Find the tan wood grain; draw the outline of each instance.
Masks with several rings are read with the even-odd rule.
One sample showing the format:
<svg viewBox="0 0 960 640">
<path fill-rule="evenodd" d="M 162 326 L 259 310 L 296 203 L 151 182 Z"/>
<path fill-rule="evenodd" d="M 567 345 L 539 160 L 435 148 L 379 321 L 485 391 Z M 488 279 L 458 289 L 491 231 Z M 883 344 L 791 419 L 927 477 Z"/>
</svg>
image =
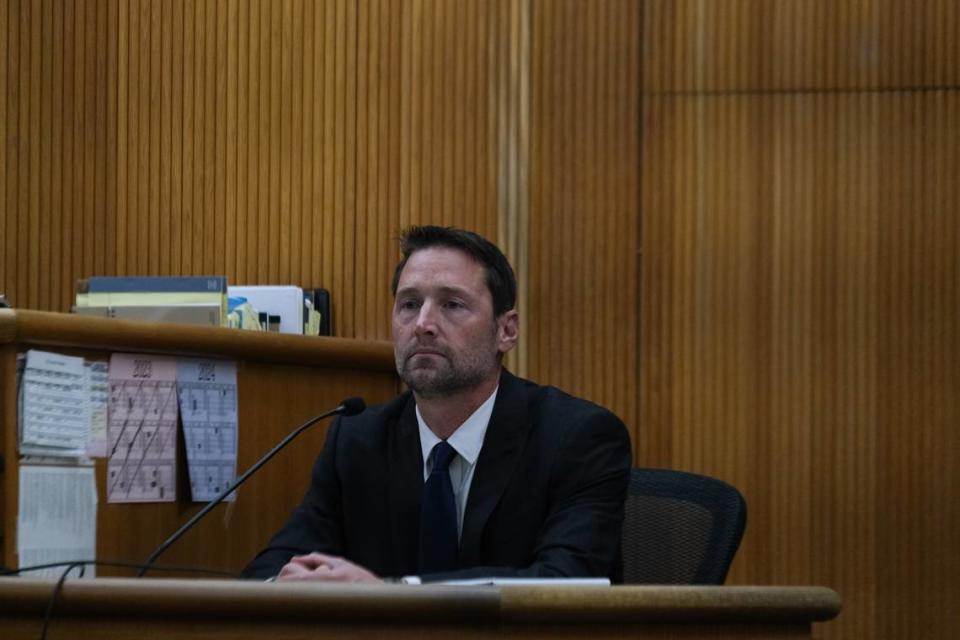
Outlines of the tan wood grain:
<svg viewBox="0 0 960 640">
<path fill-rule="evenodd" d="M 296 426 L 319 412 L 336 406 L 344 397 L 361 396 L 370 404 L 386 401 L 398 392 L 391 347 L 387 343 L 331 338 L 279 335 L 226 329 L 118 321 L 46 312 L 0 310 L 0 413 L 4 424 L 3 451 L 16 451 L 16 353 L 35 348 L 60 351 L 94 360 L 108 360 L 115 351 L 226 358 L 237 361 L 239 431 L 237 469 L 244 470 Z M 315 457 L 322 448 L 327 425 L 322 424 L 308 432 L 241 489 L 235 502 L 219 507 L 160 558 L 159 565 L 190 566 L 238 573 L 282 524 L 305 493 Z M 132 505 L 107 502 L 105 463 L 97 459 L 96 474 L 100 501 L 97 513 L 97 558 L 104 561 L 139 562 L 203 505 L 189 501 L 189 493 L 181 490 L 176 502 Z M 3 565 L 16 566 L 16 529 L 18 466 L 15 454 L 2 475 L 4 550 Z M 129 570 L 104 567 L 98 575 L 129 575 Z M 184 472 L 177 483 L 187 483 Z"/>
</svg>

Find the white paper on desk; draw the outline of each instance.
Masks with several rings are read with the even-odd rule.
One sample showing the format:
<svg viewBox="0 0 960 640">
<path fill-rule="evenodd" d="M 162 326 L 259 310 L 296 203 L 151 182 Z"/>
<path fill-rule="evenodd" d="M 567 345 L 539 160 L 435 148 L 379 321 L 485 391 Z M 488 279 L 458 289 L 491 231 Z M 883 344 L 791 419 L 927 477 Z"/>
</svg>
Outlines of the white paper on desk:
<svg viewBox="0 0 960 640">
<path fill-rule="evenodd" d="M 218 496 L 235 478 L 237 451 L 237 370 L 235 361 L 180 359 L 177 364 L 177 385 L 191 487 L 192 500 L 207 502 Z M 237 493 L 232 492 L 225 500 L 234 501 Z"/>
<path fill-rule="evenodd" d="M 109 395 L 109 368 L 107 362 L 99 361 L 85 361 L 85 366 L 88 374 L 90 411 L 90 426 L 87 444 L 87 455 L 93 457 L 107 457 L 107 422 Z"/>
<path fill-rule="evenodd" d="M 433 585 L 468 586 L 549 586 L 553 587 L 562 586 L 611 586 L 609 578 L 528 578 L 506 577 L 487 577 L 481 578 L 447 580 L 428 583 Z"/>
<path fill-rule="evenodd" d="M 89 379 L 82 358 L 35 350 L 29 350 L 20 383 L 19 442 L 20 454 L 27 455 L 79 457 L 85 455 L 90 424 Z"/>
<path fill-rule="evenodd" d="M 170 502 L 176 499 L 176 446 L 177 438 L 176 361 L 172 358 L 148 355 L 112 354 L 109 371 L 110 389 L 108 428 L 107 502 Z"/>
<path fill-rule="evenodd" d="M 70 467 L 21 465 L 19 472 L 19 507 L 17 523 L 18 564 L 20 568 L 41 564 L 82 560 L 96 560 L 96 528 L 97 494 L 93 467 L 85 466 Z M 26 577 L 59 577 L 65 568 L 61 567 L 26 573 Z M 95 566 L 84 567 L 84 576 L 95 577 Z M 71 571 L 71 576 L 80 575 L 79 568 Z"/>
</svg>

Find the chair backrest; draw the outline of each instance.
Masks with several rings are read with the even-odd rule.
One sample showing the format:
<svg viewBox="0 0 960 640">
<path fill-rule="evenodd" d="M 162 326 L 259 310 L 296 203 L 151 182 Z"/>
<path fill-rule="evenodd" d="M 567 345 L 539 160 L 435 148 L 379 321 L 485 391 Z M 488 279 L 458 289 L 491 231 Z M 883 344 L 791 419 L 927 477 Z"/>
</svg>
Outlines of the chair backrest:
<svg viewBox="0 0 960 640">
<path fill-rule="evenodd" d="M 731 563 L 740 543 L 746 525 L 746 503 L 739 491 L 732 486 L 715 478 L 669 469 L 639 468 L 632 470 L 622 534 L 623 577 L 626 584 L 723 584 Z"/>
</svg>

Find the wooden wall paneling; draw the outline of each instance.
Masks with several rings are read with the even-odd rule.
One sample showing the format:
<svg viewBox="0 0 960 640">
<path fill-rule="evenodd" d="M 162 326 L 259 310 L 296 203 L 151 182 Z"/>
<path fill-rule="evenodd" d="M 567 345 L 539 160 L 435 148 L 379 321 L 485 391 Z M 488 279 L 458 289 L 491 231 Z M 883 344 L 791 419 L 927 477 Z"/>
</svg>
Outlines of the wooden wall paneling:
<svg viewBox="0 0 960 640">
<path fill-rule="evenodd" d="M 41 138 L 40 130 L 42 105 L 42 80 L 41 69 L 43 60 L 41 49 L 44 16 L 43 7 L 40 2 L 32 2 L 28 10 L 30 33 L 29 43 L 22 43 L 29 47 L 29 52 L 26 57 L 29 76 L 29 89 L 25 96 L 26 113 L 22 117 L 27 123 L 27 132 L 32 143 L 28 145 L 26 160 L 27 174 L 24 181 L 24 187 L 26 191 L 25 213 L 27 214 L 25 239 L 28 250 L 25 262 L 28 268 L 26 276 L 23 280 L 28 299 L 34 305 L 39 304 L 41 294 L 37 287 L 40 267 L 40 258 L 42 251 L 40 233 L 41 222 L 40 201 L 40 152 L 44 142 Z"/>
<path fill-rule="evenodd" d="M 577 3 L 324 3 L 241 1 L 165 3 L 151 1 L 90 3 L 43 1 L 4 4 L 6 57 L 5 231 L 3 288 L 22 306 L 67 310 L 77 278 L 95 274 L 224 273 L 235 283 L 293 282 L 330 287 L 334 296 L 334 326 L 341 335 L 388 336 L 390 299 L 384 283 L 398 254 L 392 240 L 400 228 L 414 222 L 458 223 L 500 240 L 518 268 L 523 297 L 535 291 L 534 278 L 548 286 L 542 307 L 522 298 L 526 338 L 510 365 L 612 405 L 630 420 L 634 374 L 619 375 L 634 323 L 622 331 L 614 318 L 631 317 L 629 292 L 615 311 L 588 320 L 587 311 L 570 314 L 585 297 L 597 303 L 622 289 L 623 264 L 635 265 L 635 192 L 614 196 L 614 175 L 636 170 L 637 149 L 627 132 L 636 112 L 634 75 L 623 82 L 621 58 L 638 61 L 638 9 L 633 2 L 611 2 L 593 7 Z M 545 238 L 533 224 L 535 192 L 539 196 Z M 584 282 L 600 274 L 604 279 L 595 289 Z M 30 268 L 49 257 L 49 270 Z M 615 101 L 606 93 L 630 88 Z M 45 234 L 56 239 L 47 246 L 38 243 Z M 613 35 L 611 21 L 626 25 Z"/>
<path fill-rule="evenodd" d="M 197 31 L 197 5 L 186 3 L 184 7 L 183 60 L 183 84 L 184 90 L 182 155 L 183 159 L 183 209 L 181 219 L 181 233 L 180 240 L 182 244 L 180 268 L 184 274 L 197 273 L 200 267 L 194 270 L 195 236 L 195 221 L 200 215 L 202 209 L 198 195 L 200 184 L 197 178 L 199 167 L 202 166 L 199 156 L 200 142 L 197 104 L 200 82 L 198 59 L 199 54 L 199 37 Z M 259 21 L 251 19 L 251 31 L 259 25 Z M 256 42 L 251 42 L 251 47 L 256 46 Z"/>
<path fill-rule="evenodd" d="M 958 137 L 956 114 L 957 56 L 951 54 L 960 31 L 955 3 L 933 1 L 910 6 L 877 2 L 645 3 L 644 211 L 642 398 L 643 456 L 671 466 L 688 466 L 732 480 L 747 493 L 752 521 L 730 578 L 735 582 L 811 581 L 831 585 L 845 595 L 845 615 L 819 631 L 825 636 L 950 637 L 955 624 L 957 543 L 945 533 L 958 529 L 956 453 L 956 367 L 945 364 L 957 351 L 956 180 Z"/>
<path fill-rule="evenodd" d="M 400 125 L 399 129 L 400 143 L 400 182 L 399 221 L 401 228 L 408 226 L 410 221 L 414 189 L 412 177 L 416 154 L 412 151 L 418 142 L 414 132 L 416 119 L 419 115 L 419 111 L 415 106 L 415 100 L 418 93 L 411 89 L 415 86 L 419 86 L 417 58 L 415 47 L 417 40 L 414 35 L 419 27 L 419 16 L 422 8 L 419 0 L 412 0 L 401 13 L 400 30 L 403 35 L 401 39 L 401 75 L 403 80 L 400 85 Z"/>
<path fill-rule="evenodd" d="M 159 248 L 151 265 L 151 271 L 158 274 L 169 273 L 176 266 L 171 262 L 173 221 L 171 214 L 170 180 L 171 170 L 170 124 L 172 107 L 172 99 L 170 83 L 171 59 L 172 3 L 159 4 L 153 3 L 151 17 L 151 72 L 152 82 L 151 105 L 160 107 L 152 119 L 151 142 L 151 238 L 157 242 Z M 97 268 L 93 273 L 103 273 L 102 268 Z"/>
<path fill-rule="evenodd" d="M 274 8 L 280 26 L 279 37 L 278 77 L 279 81 L 278 148 L 277 200 L 272 212 L 272 217 L 277 219 L 277 233 L 274 282 L 291 282 L 290 262 L 291 254 L 295 251 L 290 232 L 290 227 L 296 212 L 293 207 L 292 185 L 293 175 L 296 171 L 296 159 L 292 153 L 291 127 L 293 115 L 292 65 L 291 48 L 294 37 L 293 12 L 292 0 L 284 0 L 275 4 Z"/>
<path fill-rule="evenodd" d="M 638 466 L 668 466 L 671 455 L 670 425 L 674 422 L 673 412 L 674 368 L 667 365 L 671 354 L 673 324 L 670 320 L 673 310 L 673 255 L 676 248 L 671 239 L 676 216 L 671 215 L 669 176 L 674 174 L 675 153 L 679 145 L 673 129 L 677 121 L 674 110 L 669 108 L 674 102 L 644 96 L 641 107 L 644 135 L 641 147 L 640 209 L 644 218 L 638 253 L 641 265 L 639 286 L 643 301 L 638 312 L 639 326 L 639 341 L 643 346 L 645 367 L 640 378 L 638 423 L 643 426 L 637 430 L 634 439 L 634 460 Z M 655 249 L 660 259 L 648 259 L 647 252 Z M 654 161 L 665 169 L 653 170 Z"/>
<path fill-rule="evenodd" d="M 467 7 L 453 11 L 452 24 L 460 27 L 451 40 L 451 46 L 455 52 L 453 70 L 454 83 L 451 89 L 456 110 L 451 126 L 450 136 L 454 146 L 454 159 L 449 207 L 458 214 L 464 228 L 476 228 L 477 212 L 475 197 L 477 184 L 476 155 L 477 126 L 478 120 L 477 104 L 482 93 L 478 91 L 476 66 L 480 59 L 477 52 L 480 50 L 476 17 L 481 7 L 475 3 Z M 467 20 L 459 21 L 460 11 L 466 11 Z"/>
<path fill-rule="evenodd" d="M 168 155 L 168 182 L 161 182 L 161 188 L 168 193 L 168 206 L 162 213 L 167 217 L 169 229 L 170 254 L 165 258 L 170 273 L 183 274 L 183 241 L 184 231 L 183 220 L 184 200 L 183 196 L 184 162 L 182 150 L 184 145 L 185 87 L 184 58 L 185 40 L 184 36 L 185 12 L 185 3 L 172 3 L 169 19 L 164 23 L 169 25 L 165 40 L 163 72 L 166 92 L 169 96 L 170 114 L 166 115 L 163 141 L 166 151 L 160 153 Z"/>
<path fill-rule="evenodd" d="M 584 53 L 580 58 L 582 66 L 581 82 L 572 106 L 575 118 L 584 113 L 596 114 L 583 120 L 580 151 L 576 156 L 575 165 L 577 210 L 573 212 L 575 223 L 573 227 L 574 234 L 583 239 L 584 251 L 575 253 L 578 272 L 582 272 L 587 285 L 584 290 L 583 300 L 588 308 L 597 309 L 602 303 L 601 293 L 603 286 L 597 268 L 603 262 L 595 259 L 610 249 L 600 238 L 607 235 L 606 218 L 590 210 L 598 204 L 596 199 L 595 180 L 602 161 L 598 156 L 594 137 L 599 117 L 596 90 L 596 84 L 599 62 L 595 45 L 597 24 L 596 15 L 606 5 L 600 4 L 589 7 L 581 3 L 579 10 L 583 12 L 575 18 L 583 29 L 579 45 Z M 571 346 L 580 351 L 580 365 L 577 383 L 579 387 L 596 384 L 598 394 L 605 396 L 604 381 L 598 365 L 606 361 L 598 340 L 597 314 L 579 313 L 580 329 Z"/>
<path fill-rule="evenodd" d="M 4 239 L 0 241 L 0 248 L 4 255 L 0 260 L 0 288 L 5 288 L 5 293 L 9 293 L 8 275 L 14 271 L 12 258 L 13 240 L 16 236 L 15 227 L 15 217 L 9 213 L 14 210 L 10 197 L 13 191 L 8 182 L 8 171 L 12 170 L 13 164 L 8 156 L 10 152 L 8 125 L 7 119 L 9 114 L 8 103 L 13 101 L 15 81 L 10 80 L 11 76 L 17 77 L 12 73 L 11 54 L 14 48 L 11 42 L 12 30 L 10 26 L 9 16 L 14 10 L 9 0 L 0 0 L 0 49 L 6 53 L 0 64 L 0 124 L 0 190 L 0 226 Z"/>
<path fill-rule="evenodd" d="M 239 222 L 237 212 L 238 185 L 237 180 L 239 156 L 238 135 L 239 129 L 238 98 L 239 44 L 238 2 L 226 2 L 222 12 L 223 16 L 220 26 L 220 56 L 226 60 L 220 63 L 219 99 L 222 100 L 220 125 L 222 133 L 223 215 L 217 237 L 223 241 L 223 272 L 239 274 L 237 254 Z M 302 31 L 294 31 L 294 49 L 302 50 Z M 299 85 L 293 85 L 294 105 L 300 105 Z M 300 174 L 295 150 L 290 152 L 294 157 L 295 165 L 293 179 L 297 179 Z M 294 256 L 299 257 L 296 243 L 292 243 L 291 251 Z M 300 120 L 295 113 L 292 126 L 299 126 Z M 302 29 L 302 14 L 296 23 Z M 303 62 L 299 56 L 294 61 L 295 65 Z M 297 37 L 299 32 L 299 49 Z"/>
<path fill-rule="evenodd" d="M 37 157 L 37 218 L 36 230 L 38 242 L 36 260 L 36 266 L 50 264 L 51 255 L 49 238 L 50 232 L 50 181 L 52 134 L 51 118 L 52 86 L 52 62 L 51 58 L 53 21 L 52 2 L 36 2 L 34 8 L 39 11 L 40 23 L 38 30 L 37 64 L 36 107 L 36 117 L 38 150 Z M 37 290 L 37 305 L 50 306 L 50 289 Z M 36 287 L 39 276 L 38 269 L 32 275 L 32 288 Z"/>
<path fill-rule="evenodd" d="M 8 122 L 14 125 L 17 132 L 23 131 L 26 125 L 26 114 L 25 95 L 30 90 L 25 58 L 29 54 L 23 42 L 28 36 L 23 24 L 28 23 L 29 15 L 23 16 L 28 9 L 21 7 L 20 3 L 12 3 L 10 7 L 10 23 L 17 33 L 11 34 L 8 55 L 8 65 L 12 78 L 9 89 L 8 100 Z M 26 169 L 26 136 L 12 136 L 8 134 L 8 145 L 10 161 L 9 169 L 10 211 L 25 211 L 26 198 L 23 183 L 28 173 Z M 8 280 L 11 284 L 11 293 L 14 300 L 20 300 L 19 293 L 26 297 L 26 290 L 23 282 L 25 274 L 17 266 L 20 258 L 28 255 L 26 246 L 28 238 L 24 224 L 25 216 L 11 216 L 12 230 L 8 263 L 10 266 Z"/>
<path fill-rule="evenodd" d="M 219 169 L 223 161 L 223 150 L 220 145 L 221 138 L 220 87 L 222 75 L 220 67 L 220 61 L 224 52 L 220 47 L 219 28 L 219 17 L 223 10 L 223 3 L 210 2 L 206 8 L 202 25 L 205 35 L 204 39 L 202 108 L 203 112 L 203 219 L 197 229 L 203 242 L 203 248 L 197 265 L 201 266 L 203 273 L 215 273 L 223 269 L 222 238 L 224 231 L 218 224 L 220 208 L 224 195 Z M 279 44 L 280 38 L 276 37 L 272 57 L 274 88 L 272 107 L 283 98 L 280 93 Z M 280 145 L 280 137 L 278 128 L 279 114 L 273 111 L 275 125 L 271 133 L 275 144 Z M 272 220 L 276 221 L 271 227 L 271 243 L 276 243 L 277 206 L 274 202 Z M 275 30 L 279 30 L 278 23 L 280 16 L 279 3 L 274 3 L 272 15 Z M 273 193 L 279 194 L 279 186 L 273 173 Z M 277 268 L 275 261 L 270 265 L 275 275 Z"/>
<path fill-rule="evenodd" d="M 457 104 L 459 97 L 453 94 L 453 83 L 456 67 L 454 40 L 461 41 L 457 26 L 451 18 L 453 3 L 440 2 L 434 9 L 434 46 L 432 61 L 434 75 L 433 98 L 437 111 L 434 121 L 434 141 L 430 173 L 432 198 L 427 210 L 437 219 L 456 226 L 462 226 L 462 212 L 454 210 L 452 206 L 454 151 L 455 146 L 453 130 L 454 118 L 458 111 Z"/>
<path fill-rule="evenodd" d="M 629 345 L 638 328 L 636 313 L 638 138 L 636 120 L 639 116 L 638 68 L 622 60 L 639 57 L 639 10 L 628 3 L 539 3 L 534 6 L 532 22 L 531 107 L 529 212 L 530 328 L 539 335 L 528 344 L 530 375 L 607 405 L 626 420 L 636 441 L 636 372 L 619 352 Z M 627 23 L 622 29 L 611 29 L 614 20 Z"/>
<path fill-rule="evenodd" d="M 132 275 L 149 275 L 150 237 L 149 193 L 150 85 L 150 19 L 149 4 L 144 0 L 131 5 L 131 66 L 128 72 L 131 76 L 131 104 L 134 114 L 131 118 L 131 126 L 135 132 L 131 154 L 134 199 L 131 203 L 128 229 L 132 247 L 130 265 Z M 194 163 L 202 167 L 202 137 L 196 141 Z M 202 183 L 198 183 L 195 193 L 195 208 L 199 211 L 203 209 L 202 192 Z M 202 131 L 202 112 L 195 115 L 198 131 Z M 197 42 L 198 59 L 203 53 L 203 43 Z M 202 79 L 201 69 L 197 66 L 194 71 Z M 82 82 L 78 81 L 76 87 L 83 87 Z"/>
<path fill-rule="evenodd" d="M 520 316 L 520 336 L 527 336 L 528 306 L 526 301 L 529 279 L 528 271 L 529 221 L 529 108 L 528 87 L 530 83 L 530 15 L 532 7 L 530 2 L 515 3 L 501 3 L 498 15 L 500 22 L 494 32 L 498 38 L 496 69 L 498 80 L 491 93 L 496 97 L 496 118 L 491 129 L 496 169 L 496 239 L 514 268 L 518 282 L 518 295 L 517 306 Z M 527 375 L 529 346 L 527 340 L 522 338 L 515 349 L 508 354 L 504 364 L 522 376 Z M 488 222 L 486 234 L 490 234 L 489 223 L 495 220 L 491 217 Z"/>
<path fill-rule="evenodd" d="M 241 58 L 241 68 L 245 68 L 247 72 L 240 77 L 245 90 L 240 92 L 240 103 L 246 103 L 245 116 L 246 134 L 242 157 L 246 160 L 243 201 L 246 236 L 239 259 L 245 268 L 238 269 L 236 276 L 241 284 L 254 284 L 258 282 L 256 275 L 259 267 L 258 252 L 260 235 L 259 214 L 259 169 L 262 151 L 259 128 L 261 87 L 260 72 L 260 34 L 259 3 L 251 1 L 242 5 L 245 19 L 240 33 L 246 31 L 246 36 L 241 36 L 241 51 L 247 54 Z"/>
<path fill-rule="evenodd" d="M 11 300 L 15 300 L 14 294 L 19 291 L 17 282 L 18 268 L 17 270 L 18 217 L 10 213 L 18 210 L 19 183 L 18 168 L 18 156 L 19 148 L 13 133 L 19 130 L 19 97 L 20 93 L 19 48 L 20 29 L 19 2 L 5 2 L 3 20 L 7 28 L 3 36 L 6 47 L 3 75 L 5 86 L 2 127 L 5 133 L 3 139 L 4 172 L 3 183 L 4 190 L 3 209 L 5 238 L 4 247 L 4 285 L 5 293 Z"/>
<path fill-rule="evenodd" d="M 344 328 L 352 337 L 358 334 L 357 295 L 362 292 L 356 279 L 357 269 L 352 265 L 359 260 L 357 252 L 359 225 L 355 222 L 357 210 L 359 182 L 358 157 L 359 159 L 358 136 L 363 106 L 359 93 L 360 77 L 359 70 L 359 51 L 360 47 L 358 26 L 361 14 L 366 10 L 367 4 L 362 8 L 355 2 L 348 3 L 348 45 L 345 63 L 347 71 L 347 96 L 353 101 L 348 104 L 346 124 L 346 156 L 344 170 L 346 177 L 346 196 L 343 212 L 344 233 L 341 244 L 345 252 L 342 266 L 344 281 L 341 298 L 344 306 Z"/>
<path fill-rule="evenodd" d="M 118 120 L 118 52 L 120 33 L 118 28 L 119 14 L 119 0 L 108 0 L 102 20 L 103 37 L 106 41 L 100 63 L 102 80 L 98 85 L 103 93 L 104 130 L 102 138 L 105 172 L 102 188 L 102 233 L 96 251 L 102 261 L 98 268 L 100 273 L 116 274 L 118 236 L 117 232 Z M 57 304 L 52 303 L 44 308 L 57 308 L 61 296 L 68 295 L 75 287 L 70 283 L 52 283 L 50 289 Z M 172 74 L 172 63 L 166 66 Z M 67 297 L 67 307 L 73 302 Z M 54 57 L 59 55 L 54 50 Z M 175 104 L 173 110 L 177 112 Z"/>
<path fill-rule="evenodd" d="M 424 6 L 417 16 L 421 42 L 416 51 L 415 63 L 420 74 L 419 91 L 420 95 L 417 132 L 420 161 L 411 177 L 415 187 L 412 191 L 411 214 L 411 224 L 423 224 L 428 220 L 435 219 L 442 220 L 441 213 L 431 211 L 432 195 L 432 184 L 430 180 L 433 169 L 433 132 L 436 121 L 436 106 L 434 87 L 436 81 L 434 65 L 435 55 L 433 42 L 436 34 L 435 23 L 435 6 Z"/>
<path fill-rule="evenodd" d="M 322 147 L 322 120 L 320 109 L 322 102 L 321 81 L 322 75 L 322 61 L 319 57 L 322 44 L 322 27 L 323 7 L 317 3 L 305 1 L 303 12 L 304 17 L 303 32 L 303 130 L 298 134 L 301 138 L 303 191 L 302 200 L 301 254 L 300 275 L 307 287 L 317 287 L 321 285 L 319 274 L 319 236 L 317 229 L 319 225 L 321 200 L 317 182 L 320 151 Z M 241 15 L 240 24 L 245 25 L 245 21 Z M 237 237 L 242 237 L 239 228 Z M 241 101 L 244 92 L 240 91 Z"/>
<path fill-rule="evenodd" d="M 116 202 L 114 262 L 113 266 L 115 272 L 126 272 L 129 251 L 128 235 L 130 163 L 129 121 L 130 111 L 130 94 L 129 75 L 131 46 L 129 35 L 131 2 L 119 2 L 117 9 L 116 81 L 116 190 L 113 196 Z M 53 308 L 66 309 L 70 307 L 74 287 L 64 283 L 60 288 L 61 305 Z M 64 230 L 69 225 L 64 224 Z"/>
<path fill-rule="evenodd" d="M 955 394 L 957 367 L 952 359 L 960 347 L 956 329 L 957 289 L 957 223 L 953 212 L 958 195 L 954 180 L 941 178 L 956 166 L 958 140 L 957 91 L 893 94 L 881 103 L 881 123 L 900 134 L 882 138 L 880 196 L 887 223 L 880 227 L 879 281 L 886 284 L 879 294 L 878 334 L 886 338 L 880 343 L 877 458 L 879 507 L 875 515 L 880 534 L 877 541 L 878 555 L 891 560 L 878 566 L 878 634 L 903 637 L 917 628 L 930 637 L 947 637 L 957 624 L 957 613 L 945 602 L 956 598 L 957 541 L 950 533 L 958 528 L 957 453 L 960 449 L 955 427 L 959 404 Z M 930 598 L 917 596 L 917 589 L 932 589 Z"/>
<path fill-rule="evenodd" d="M 491 126 L 491 122 L 496 116 L 497 94 L 494 89 L 496 80 L 494 57 L 497 50 L 495 35 L 498 28 L 495 12 L 481 5 L 480 14 L 478 21 L 478 36 L 476 57 L 478 66 L 478 95 L 476 103 L 478 109 L 474 125 L 476 157 L 475 180 L 477 201 L 474 227 L 489 237 L 491 220 L 490 211 L 496 208 L 495 167 L 495 148 L 492 137 L 495 128 Z"/>
<path fill-rule="evenodd" d="M 389 295 L 389 283 L 384 278 L 392 277 L 392 267 L 399 253 L 396 247 L 396 240 L 399 211 L 400 173 L 398 165 L 400 146 L 400 81 L 402 70 L 402 53 L 398 31 L 401 19 L 401 9 L 388 2 L 382 2 L 379 25 L 379 56 L 375 67 L 380 86 L 380 105 L 377 122 L 380 151 L 376 156 L 377 168 L 380 178 L 377 182 L 376 237 L 372 239 L 378 261 L 372 277 L 373 283 L 368 288 L 366 296 L 374 295 L 376 300 L 375 323 L 368 328 L 367 335 L 390 336 L 390 315 L 392 299 Z"/>
<path fill-rule="evenodd" d="M 343 254 L 344 248 L 342 242 L 343 226 L 344 176 L 343 171 L 346 153 L 344 148 L 346 87 L 345 51 L 346 47 L 344 40 L 346 26 L 345 3 L 341 1 L 332 5 L 333 14 L 327 18 L 335 21 L 336 29 L 330 41 L 333 47 L 330 51 L 332 66 L 330 74 L 334 81 L 333 87 L 334 95 L 328 120 L 331 124 L 331 136 L 329 144 L 332 154 L 329 160 L 332 173 L 329 183 L 331 207 L 328 212 L 330 219 L 327 231 L 331 238 L 330 251 L 332 259 L 330 266 L 334 289 L 340 291 L 344 285 L 343 274 Z M 343 324 L 344 305 L 341 297 L 333 318 L 341 333 L 347 329 Z"/>
<path fill-rule="evenodd" d="M 353 258 L 354 268 L 352 289 L 358 294 L 354 299 L 356 331 L 363 331 L 362 327 L 369 326 L 370 318 L 367 313 L 368 305 L 363 293 L 367 290 L 367 275 L 372 258 L 368 243 L 370 230 L 375 228 L 371 223 L 370 184 L 377 176 L 371 171 L 370 156 L 376 153 L 375 140 L 375 131 L 371 131 L 371 111 L 376 109 L 375 88 L 370 74 L 371 61 L 376 55 L 378 33 L 370 28 L 377 18 L 375 5 L 371 3 L 358 8 L 356 37 L 357 41 L 356 59 L 357 105 L 356 140 L 356 162 L 355 213 L 357 221 L 355 232 Z"/>
<path fill-rule="evenodd" d="M 18 217 L 18 236 L 20 240 L 20 248 L 18 252 L 22 256 L 18 262 L 27 265 L 27 269 L 19 269 L 17 275 L 18 290 L 28 303 L 32 301 L 29 296 L 29 277 L 32 252 L 30 230 L 31 219 L 30 202 L 30 180 L 31 170 L 29 136 L 18 136 L 17 164 L 20 169 L 18 173 L 18 185 L 17 211 L 22 212 Z M 35 22 L 37 18 L 32 6 L 21 6 L 19 12 L 20 28 L 23 34 L 19 40 L 19 51 L 17 55 L 18 67 L 18 79 L 22 83 L 18 96 L 18 132 L 29 132 L 31 119 L 31 86 L 33 79 L 31 71 L 31 19 Z"/>
<path fill-rule="evenodd" d="M 271 132 L 271 124 L 274 120 L 271 108 L 272 98 L 275 88 L 274 81 L 279 79 L 271 64 L 271 45 L 273 29 L 271 22 L 271 8 L 275 3 L 260 0 L 257 4 L 259 11 L 259 71 L 258 76 L 260 85 L 258 110 L 259 120 L 257 128 L 259 141 L 257 206 L 258 238 L 253 255 L 256 256 L 256 272 L 255 281 L 247 284 L 265 284 L 271 282 L 271 257 L 273 248 L 271 244 L 271 222 L 275 217 L 270 199 L 271 190 L 270 177 L 271 160 L 275 154 L 274 150 L 276 139 Z"/>
<path fill-rule="evenodd" d="M 450 138 L 452 149 L 451 183 L 449 189 L 447 206 L 459 216 L 461 227 L 475 228 L 477 212 L 473 198 L 476 185 L 475 167 L 477 107 L 478 95 L 476 83 L 476 67 L 478 46 L 476 16 L 480 9 L 477 3 L 458 8 L 455 4 L 451 13 L 451 23 L 456 31 L 451 35 L 450 44 L 453 52 L 451 95 L 455 106 L 450 125 Z M 467 19 L 461 20 L 461 15 Z"/>
<path fill-rule="evenodd" d="M 8 383 L 16 378 L 16 347 L 11 344 L 4 344 L 0 349 L 0 409 L 0 419 L 4 425 L 17 424 L 17 394 L 16 385 Z M 12 499 L 6 490 L 0 492 L 0 534 L 2 534 L 2 552 L 4 558 L 11 558 L 16 552 L 16 541 L 7 523 L 16 523 L 18 515 L 17 502 Z M 17 446 L 17 434 L 15 429 L 5 429 L 0 436 L 0 454 L 7 460 L 11 452 L 15 451 Z M 5 488 L 9 485 L 5 482 Z"/>
</svg>

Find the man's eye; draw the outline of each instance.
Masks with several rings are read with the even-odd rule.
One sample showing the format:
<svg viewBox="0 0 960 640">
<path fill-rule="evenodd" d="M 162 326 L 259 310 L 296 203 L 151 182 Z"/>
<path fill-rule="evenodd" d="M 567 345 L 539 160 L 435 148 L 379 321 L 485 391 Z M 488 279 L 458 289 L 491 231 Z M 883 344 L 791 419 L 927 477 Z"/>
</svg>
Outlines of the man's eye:
<svg viewBox="0 0 960 640">
<path fill-rule="evenodd" d="M 444 308 L 453 310 L 465 308 L 463 307 L 465 306 L 461 301 L 451 300 L 444 303 Z"/>
<path fill-rule="evenodd" d="M 400 309 L 405 310 L 414 310 L 419 307 L 419 303 L 415 300 L 411 299 L 403 300 L 399 304 Z"/>
</svg>

